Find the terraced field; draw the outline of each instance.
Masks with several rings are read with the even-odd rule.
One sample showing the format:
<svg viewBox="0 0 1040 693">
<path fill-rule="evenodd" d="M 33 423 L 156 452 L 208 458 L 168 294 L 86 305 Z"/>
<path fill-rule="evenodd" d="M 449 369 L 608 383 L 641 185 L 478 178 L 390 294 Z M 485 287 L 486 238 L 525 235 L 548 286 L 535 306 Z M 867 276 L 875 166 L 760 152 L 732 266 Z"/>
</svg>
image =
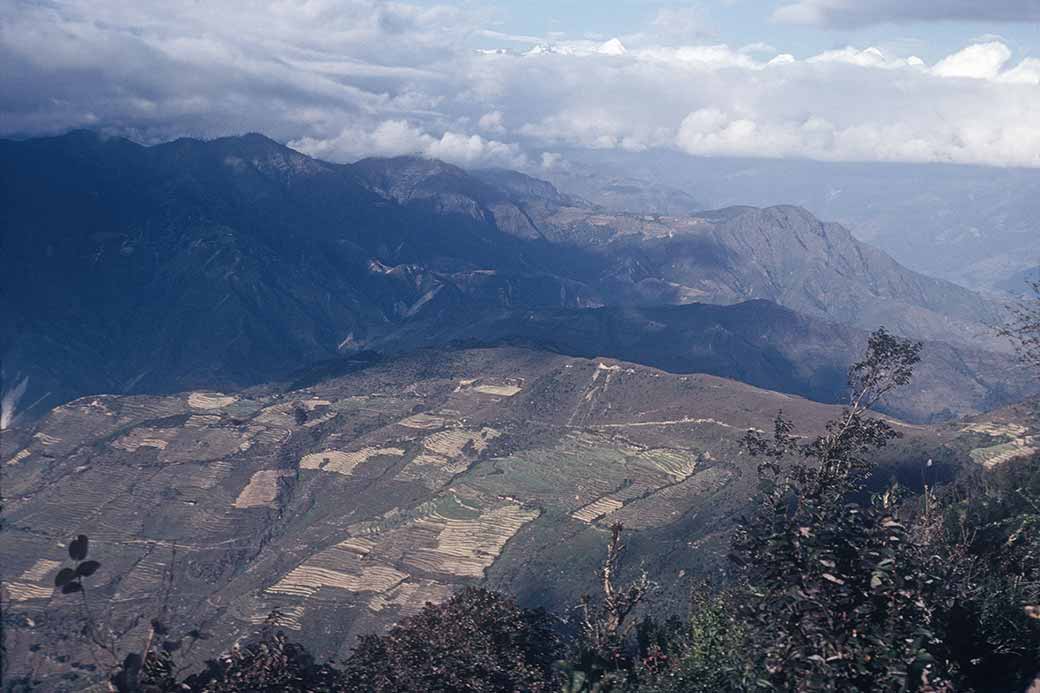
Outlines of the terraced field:
<svg viewBox="0 0 1040 693">
<path fill-rule="evenodd" d="M 805 432 L 818 431 L 836 408 L 708 376 L 682 376 L 602 359 L 579 359 L 519 349 L 501 348 L 418 354 L 296 390 L 267 387 L 231 394 L 198 392 L 166 397 L 90 397 L 59 407 L 34 427 L 5 432 L 1 449 L 7 526 L 0 536 L 5 620 L 11 662 L 58 675 L 73 669 L 86 677 L 89 655 L 74 640 L 36 655 L 30 649 L 78 622 L 79 602 L 52 589 L 70 535 L 86 533 L 103 568 L 88 581 L 92 599 L 116 629 L 134 633 L 165 603 L 174 629 L 203 628 L 214 635 L 193 652 L 198 659 L 251 634 L 266 620 L 291 630 L 321 656 L 343 656 L 359 634 L 378 630 L 467 584 L 482 582 L 518 593 L 527 603 L 568 609 L 593 582 L 608 525 L 619 520 L 630 530 L 631 570 L 644 561 L 665 578 L 679 601 L 690 580 L 717 567 L 729 532 L 754 491 L 754 462 L 745 457 L 738 440 L 748 427 L 765 429 L 780 407 Z M 994 465 L 1037 447 L 1036 429 L 1011 416 L 941 428 L 903 427 L 919 450 L 964 439 L 963 461 Z"/>
<path fill-rule="evenodd" d="M 977 463 L 988 469 L 996 467 L 1016 459 L 1027 457 L 1040 453 L 1040 436 L 1032 434 L 1029 428 L 1013 422 L 985 422 L 972 424 L 961 429 L 966 433 L 982 434 L 990 439 L 990 444 L 975 448 L 970 451 L 971 458 Z"/>
</svg>

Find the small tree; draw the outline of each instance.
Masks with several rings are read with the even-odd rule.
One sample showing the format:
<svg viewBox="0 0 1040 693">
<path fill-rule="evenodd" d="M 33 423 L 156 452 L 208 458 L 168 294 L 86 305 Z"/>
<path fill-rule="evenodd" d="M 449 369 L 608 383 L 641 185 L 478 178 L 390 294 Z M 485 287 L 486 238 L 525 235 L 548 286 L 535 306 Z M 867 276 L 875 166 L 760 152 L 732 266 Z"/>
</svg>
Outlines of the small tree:
<svg viewBox="0 0 1040 693">
<path fill-rule="evenodd" d="M 567 679 L 565 686 L 566 693 L 603 693 L 624 688 L 636 674 L 635 649 L 629 638 L 639 622 L 633 616 L 656 587 L 643 569 L 634 582 L 623 585 L 620 581 L 620 572 L 626 547 L 622 540 L 623 526 L 620 522 L 611 526 L 606 556 L 599 573 L 602 596 L 598 599 L 583 594 L 580 607 L 580 637 L 564 673 Z"/>
<path fill-rule="evenodd" d="M 908 540 L 907 530 L 895 515 L 896 499 L 893 491 L 865 502 L 862 498 L 864 481 L 873 468 L 871 456 L 898 434 L 882 419 L 869 413 L 892 390 L 908 383 L 919 360 L 921 345 L 893 337 L 882 328 L 870 336 L 864 359 L 850 367 L 850 401 L 840 418 L 827 424 L 825 434 L 803 444 L 794 434 L 792 425 L 778 414 L 771 440 L 752 430 L 744 438 L 750 454 L 763 460 L 759 467 L 761 490 L 757 511 L 743 522 L 734 541 L 733 557 L 743 569 L 741 608 L 760 688 L 790 691 L 872 691 L 941 690 L 943 677 L 932 650 L 938 649 L 926 593 L 935 587 L 928 562 Z"/>
<path fill-rule="evenodd" d="M 290 642 L 286 636 L 268 623 L 258 639 L 242 647 L 237 646 L 228 653 L 208 662 L 204 671 L 187 678 L 179 687 L 163 687 L 161 691 L 187 690 L 200 693 L 319 693 L 344 690 L 339 686 L 338 673 L 329 665 L 319 665 L 303 646 Z M 151 681 L 168 681 L 170 678 L 153 675 Z M 157 666 L 157 670 L 169 671 L 169 667 L 161 668 Z M 167 657 L 156 661 L 169 661 Z"/>
<path fill-rule="evenodd" d="M 638 682 L 631 690 L 635 693 L 726 693 L 745 690 L 749 687 L 745 675 L 747 657 L 745 629 L 731 595 L 726 592 L 718 593 L 705 584 L 692 593 L 689 618 L 685 621 L 673 618 L 660 625 L 646 620 L 640 627 L 640 663 L 636 670 Z"/>
<path fill-rule="evenodd" d="M 945 492 L 943 513 L 932 521 L 937 528 L 933 551 L 948 556 L 941 579 L 944 586 L 942 616 L 945 646 L 949 657 L 957 663 L 964 688 L 982 693 L 1026 690 L 1030 682 L 1040 676 L 1040 456 L 1035 456 L 965 476 Z"/>
<path fill-rule="evenodd" d="M 561 651 L 551 620 L 543 611 L 520 608 L 513 599 L 483 589 L 466 588 L 441 605 L 427 604 L 419 614 L 406 619 L 382 636 L 364 635 L 344 666 L 342 690 L 376 693 L 448 693 L 458 691 L 477 693 L 496 693 L 500 691 L 521 691 L 532 693 L 555 691 L 553 666 Z"/>
<path fill-rule="evenodd" d="M 171 547 L 171 562 L 163 577 L 161 590 L 158 596 L 158 617 L 151 620 L 142 643 L 129 637 L 137 620 L 132 621 L 129 627 L 119 630 L 114 627 L 113 606 L 110 602 L 106 608 L 98 610 L 98 604 L 92 604 L 84 579 L 93 576 L 102 565 L 97 561 L 88 559 L 90 543 L 88 536 L 80 534 L 68 544 L 68 554 L 74 565 L 60 569 L 54 579 L 54 585 L 64 594 L 80 594 L 81 625 L 77 627 L 78 634 L 84 638 L 98 669 L 107 676 L 111 688 L 121 693 L 160 693 L 177 689 L 172 655 L 187 642 L 189 651 L 198 641 L 208 639 L 208 635 L 196 629 L 179 638 L 172 637 L 164 623 L 168 614 L 168 602 L 173 586 L 173 568 L 176 562 L 176 547 Z"/>
<path fill-rule="evenodd" d="M 618 582 L 625 546 L 622 540 L 623 525 L 618 522 L 610 526 L 611 537 L 607 547 L 607 556 L 600 570 L 602 597 L 598 604 L 588 595 L 583 596 L 581 605 L 583 633 L 586 641 L 591 648 L 608 659 L 620 657 L 624 642 L 636 624 L 630 617 L 638 606 L 643 603 L 654 587 L 644 570 L 633 583 L 622 586 Z"/>
</svg>

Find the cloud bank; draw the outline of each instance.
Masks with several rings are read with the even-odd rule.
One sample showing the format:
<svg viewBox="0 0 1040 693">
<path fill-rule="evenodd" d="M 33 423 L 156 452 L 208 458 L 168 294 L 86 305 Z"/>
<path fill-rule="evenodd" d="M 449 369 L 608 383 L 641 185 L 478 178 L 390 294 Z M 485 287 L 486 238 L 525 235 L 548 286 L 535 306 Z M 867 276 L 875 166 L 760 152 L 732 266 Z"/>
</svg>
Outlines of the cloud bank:
<svg viewBox="0 0 1040 693">
<path fill-rule="evenodd" d="M 52 133 L 79 127 L 99 128 L 143 141 L 261 131 L 315 156 L 344 162 L 368 155 L 421 154 L 469 166 L 556 167 L 565 148 L 673 149 L 697 155 L 810 158 L 840 161 L 908 161 L 1040 166 L 1040 60 L 1018 56 L 999 40 L 973 44 L 931 65 L 917 58 L 891 55 L 875 47 L 849 48 L 805 56 L 778 53 L 763 43 L 742 48 L 700 43 L 701 19 L 696 15 L 657 16 L 645 32 L 606 40 L 546 41 L 488 31 L 492 21 L 479 10 L 367 0 L 229 0 L 220 3 L 144 0 L 131 4 L 109 0 L 56 0 L 46 4 L 17 0 L 0 7 L 0 132 L 10 136 Z M 831 12 L 856 7 L 895 7 L 895 3 L 805 0 L 791 6 Z M 679 31 L 664 37 L 654 26 L 673 23 Z M 1038 3 L 1016 2 L 1021 13 Z M 979 3 L 942 2 L 949 7 Z"/>
<path fill-rule="evenodd" d="M 1040 0 L 799 0 L 782 6 L 774 12 L 774 20 L 789 23 L 848 28 L 888 22 L 919 21 L 942 21 L 957 20 L 1011 22 L 1032 22 L 1040 20 Z"/>
</svg>

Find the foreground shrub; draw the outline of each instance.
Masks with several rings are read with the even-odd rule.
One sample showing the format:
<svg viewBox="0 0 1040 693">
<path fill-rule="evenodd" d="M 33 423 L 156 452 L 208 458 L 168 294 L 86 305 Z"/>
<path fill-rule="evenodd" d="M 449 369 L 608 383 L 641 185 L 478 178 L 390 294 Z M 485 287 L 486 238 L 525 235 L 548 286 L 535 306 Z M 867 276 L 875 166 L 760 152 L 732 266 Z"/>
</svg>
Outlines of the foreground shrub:
<svg viewBox="0 0 1040 693">
<path fill-rule="evenodd" d="M 882 329 L 871 336 L 865 358 L 850 369 L 850 401 L 841 418 L 828 424 L 826 433 L 807 443 L 793 434 L 792 426 L 778 415 L 772 440 L 750 430 L 746 442 L 751 453 L 764 461 L 760 466 L 761 494 L 755 512 L 743 522 L 734 543 L 734 558 L 744 571 L 740 611 L 752 653 L 752 673 L 758 688 L 787 691 L 907 691 L 946 690 L 946 667 L 935 655 L 942 650 L 937 633 L 933 594 L 939 590 L 932 558 L 911 541 L 908 530 L 897 514 L 897 500 L 892 492 L 864 500 L 864 482 L 872 470 L 876 451 L 897 435 L 885 421 L 868 413 L 891 390 L 909 383 L 921 346 L 893 337 Z"/>
<path fill-rule="evenodd" d="M 706 585 L 694 593 L 688 620 L 671 619 L 660 625 L 647 621 L 640 627 L 639 640 L 641 658 L 634 677 L 636 683 L 628 688 L 635 693 L 721 693 L 744 690 L 748 657 L 747 638 L 743 625 L 738 621 L 737 611 L 729 593 L 713 594 Z"/>
<path fill-rule="evenodd" d="M 301 645 L 289 642 L 283 633 L 266 629 L 260 638 L 244 647 L 233 649 L 230 653 L 208 663 L 205 670 L 188 678 L 179 688 L 165 688 L 161 690 L 188 690 L 200 693 L 293 693 L 335 691 L 341 690 L 335 670 L 328 666 L 316 664 L 313 658 Z"/>
<path fill-rule="evenodd" d="M 365 635 L 343 667 L 342 690 L 378 693 L 449 693 L 459 691 L 478 693 L 521 692 L 540 693 L 558 690 L 553 682 L 553 665 L 560 653 L 560 647 L 549 617 L 541 610 L 522 609 L 511 598 L 482 589 L 467 588 L 441 605 L 428 604 L 419 614 L 406 619 L 383 636 Z"/>
<path fill-rule="evenodd" d="M 945 494 L 945 504 L 940 522 L 941 541 L 948 547 L 945 576 L 946 597 L 942 612 L 947 651 L 962 674 L 963 687 L 979 693 L 1022 691 L 1040 674 L 1040 456 L 1035 455 L 980 474 L 965 476 Z"/>
</svg>

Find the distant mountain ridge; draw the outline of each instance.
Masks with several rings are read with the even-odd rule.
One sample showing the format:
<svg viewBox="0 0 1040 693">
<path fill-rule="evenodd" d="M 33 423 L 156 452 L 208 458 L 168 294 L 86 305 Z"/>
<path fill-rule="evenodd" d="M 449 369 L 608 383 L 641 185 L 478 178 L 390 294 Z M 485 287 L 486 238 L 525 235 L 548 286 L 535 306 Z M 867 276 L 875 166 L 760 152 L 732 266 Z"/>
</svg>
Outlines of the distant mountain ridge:
<svg viewBox="0 0 1040 693">
<path fill-rule="evenodd" d="M 0 200 L 5 210 L 0 267 L 7 281 L 0 341 L 7 394 L 22 393 L 5 406 L 38 415 L 55 404 L 89 393 L 164 393 L 199 387 L 230 389 L 256 384 L 310 364 L 388 341 L 409 325 L 447 319 L 454 337 L 464 337 L 466 322 L 500 311 L 566 309 L 768 299 L 809 315 L 868 328 L 883 323 L 897 331 L 934 340 L 993 346 L 984 333 L 996 318 L 991 304 L 965 290 L 909 272 L 883 254 L 855 241 L 841 227 L 820 223 L 798 208 L 733 208 L 691 217 L 658 217 L 607 212 L 518 172 L 486 171 L 471 173 L 442 162 L 416 158 L 370 159 L 349 165 L 323 163 L 256 134 L 207 141 L 184 139 L 149 147 L 82 131 L 55 138 L 0 142 Z"/>
<path fill-rule="evenodd" d="M 610 206 L 618 179 L 628 180 L 627 211 L 646 213 L 660 211 L 659 190 L 671 190 L 677 215 L 694 214 L 706 208 L 742 204 L 768 206 L 784 203 L 804 206 L 817 216 L 845 223 L 858 238 L 883 250 L 909 268 L 980 290 L 999 289 L 1008 276 L 1040 263 L 1040 170 L 1029 168 L 883 162 L 831 162 L 793 159 L 745 159 L 721 157 L 697 157 L 658 149 L 647 153 L 612 150 L 565 150 L 560 151 L 566 164 L 546 173 L 561 189 Z"/>
<path fill-rule="evenodd" d="M 805 210 L 795 206 L 736 207 L 684 216 L 648 215 L 604 211 L 581 199 L 559 193 L 552 185 L 517 172 L 477 170 L 470 175 L 439 162 L 405 157 L 387 160 L 365 160 L 353 166 L 358 171 L 382 170 L 382 177 L 368 179 L 376 190 L 382 190 L 392 167 L 408 182 L 409 197 L 391 193 L 395 200 L 407 204 L 415 197 L 464 214 L 466 209 L 490 210 L 500 230 L 520 237 L 538 238 L 596 253 L 600 262 L 580 278 L 597 289 L 604 304 L 655 304 L 700 301 L 725 304 L 763 297 L 804 313 L 868 329 L 884 323 L 902 333 L 919 338 L 953 341 L 1000 348 L 992 326 L 1002 319 L 1002 306 L 961 287 L 907 270 L 883 252 L 858 241 L 841 225 L 821 222 Z"/>
</svg>

